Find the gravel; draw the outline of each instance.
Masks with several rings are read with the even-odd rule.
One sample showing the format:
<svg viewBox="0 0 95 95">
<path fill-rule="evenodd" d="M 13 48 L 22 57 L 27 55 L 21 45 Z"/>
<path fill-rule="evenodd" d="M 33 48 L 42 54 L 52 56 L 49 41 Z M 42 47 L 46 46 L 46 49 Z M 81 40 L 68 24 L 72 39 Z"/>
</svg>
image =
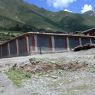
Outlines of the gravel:
<svg viewBox="0 0 95 95">
<path fill-rule="evenodd" d="M 60 53 L 48 54 L 41 54 L 32 55 L 25 57 L 26 56 L 21 57 L 17 57 L 9 58 L 0 59 L 0 95 L 95 95 L 95 75 L 94 71 L 95 59 L 95 49 L 89 49 L 91 50 L 87 50 L 78 52 L 72 52 L 74 51 Z M 17 86 L 13 84 L 12 79 L 11 81 L 5 73 L 9 68 L 10 68 L 16 63 L 21 65 L 22 64 L 27 64 L 31 63 L 29 61 L 30 58 L 35 58 L 33 59 L 44 61 L 48 63 L 49 62 L 63 64 L 67 64 L 76 62 L 80 62 L 81 64 L 85 62 L 85 63 L 89 64 L 87 68 L 76 71 L 65 71 L 59 70 L 48 73 L 42 74 L 41 73 L 39 74 L 32 75 L 32 78 L 29 80 L 23 80 L 22 83 L 21 87 L 17 87 Z"/>
</svg>

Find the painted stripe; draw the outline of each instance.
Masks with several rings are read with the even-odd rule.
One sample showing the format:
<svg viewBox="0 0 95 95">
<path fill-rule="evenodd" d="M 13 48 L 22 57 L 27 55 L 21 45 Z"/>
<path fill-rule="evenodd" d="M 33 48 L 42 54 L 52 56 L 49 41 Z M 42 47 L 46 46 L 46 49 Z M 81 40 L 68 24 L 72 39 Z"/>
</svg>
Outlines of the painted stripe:
<svg viewBox="0 0 95 95">
<path fill-rule="evenodd" d="M 35 43 L 35 52 L 38 52 L 37 40 L 37 35 L 34 35 Z"/>
<path fill-rule="evenodd" d="M 36 51 L 35 50 L 35 37 L 36 36 L 32 35 L 32 52 Z"/>
<path fill-rule="evenodd" d="M 92 39 L 90 37 L 90 44 L 92 44 Z"/>
<path fill-rule="evenodd" d="M 2 59 L 2 44 L 0 47 L 1 51 L 0 49 L 1 53 L 0 51 L 0 56 Z"/>
<path fill-rule="evenodd" d="M 10 43 L 8 43 L 8 54 L 10 57 Z"/>
<path fill-rule="evenodd" d="M 64 48 L 67 49 L 67 44 L 66 37 L 64 37 L 65 41 L 64 45 L 65 43 Z"/>
<path fill-rule="evenodd" d="M 67 43 L 67 49 L 69 52 L 70 49 L 69 38 L 70 37 L 66 37 Z"/>
<path fill-rule="evenodd" d="M 29 38 L 30 37 L 26 36 L 26 49 L 28 55 L 29 53 Z"/>
<path fill-rule="evenodd" d="M 1 46 L 1 59 L 2 57 L 2 44 Z"/>
<path fill-rule="evenodd" d="M 52 40 L 50 35 L 49 38 L 49 47 L 48 45 L 49 48 L 50 53 L 52 50 Z"/>
<path fill-rule="evenodd" d="M 78 43 L 80 46 L 80 41 L 78 37 Z"/>
<path fill-rule="evenodd" d="M 82 45 L 82 40 L 83 39 L 79 38 L 79 43 L 81 47 Z"/>
<path fill-rule="evenodd" d="M 16 39 L 16 47 L 17 55 L 19 55 L 19 50 L 18 39 Z"/>
<path fill-rule="evenodd" d="M 52 44 L 52 52 L 55 52 L 55 45 L 54 36 L 51 36 Z"/>
</svg>

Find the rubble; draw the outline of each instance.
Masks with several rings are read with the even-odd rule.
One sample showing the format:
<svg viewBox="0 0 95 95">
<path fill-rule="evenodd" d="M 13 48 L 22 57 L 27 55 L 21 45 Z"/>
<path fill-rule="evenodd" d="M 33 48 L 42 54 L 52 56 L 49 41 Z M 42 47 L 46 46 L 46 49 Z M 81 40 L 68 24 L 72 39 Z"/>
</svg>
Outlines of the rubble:
<svg viewBox="0 0 95 95">
<path fill-rule="evenodd" d="M 67 64 L 61 63 L 62 64 L 58 63 L 53 63 L 49 62 L 49 63 L 42 61 L 38 61 L 37 59 L 37 62 L 35 58 L 35 61 L 32 57 L 30 60 L 29 58 L 30 64 L 26 64 L 22 66 L 23 65 L 19 65 L 15 64 L 11 67 L 14 69 L 21 70 L 26 72 L 30 72 L 34 74 L 34 73 L 43 72 L 50 72 L 56 70 L 77 70 L 88 66 L 89 65 L 85 63 L 83 64 L 82 64 L 78 62 L 70 63 Z"/>
<path fill-rule="evenodd" d="M 86 45 L 80 46 L 80 45 L 74 48 L 73 50 L 76 51 L 85 50 L 93 48 L 95 48 L 95 45 L 87 44 Z"/>
<path fill-rule="evenodd" d="M 67 52 L 50 54 L 45 54 L 39 55 L 39 54 L 28 56 L 18 57 L 10 58 L 0 59 L 0 72 L 1 70 L 0 77 L 0 86 L 4 86 L 4 87 L 0 89 L 2 90 L 3 88 L 3 93 L 1 90 L 0 94 L 1 95 L 37 95 L 72 95 L 94 95 L 95 93 L 95 53 L 95 49 L 92 49 L 88 50 L 76 52 L 71 51 Z M 16 70 L 20 70 L 23 77 L 23 73 L 25 73 L 26 77 L 29 74 L 28 78 L 29 77 L 31 76 L 32 77 L 27 79 L 23 78 L 22 82 L 21 80 L 21 84 L 20 88 L 16 87 L 17 86 L 13 84 L 13 80 L 12 80 L 4 73 L 6 72 L 10 69 L 15 69 L 10 71 L 13 73 L 9 75 L 16 77 L 18 73 L 19 71 Z M 20 74 L 19 76 L 20 78 L 16 78 L 18 79 L 16 81 L 20 80 L 21 76 Z M 4 72 L 2 72 L 3 70 Z M 16 72 L 17 74 L 15 74 Z"/>
</svg>

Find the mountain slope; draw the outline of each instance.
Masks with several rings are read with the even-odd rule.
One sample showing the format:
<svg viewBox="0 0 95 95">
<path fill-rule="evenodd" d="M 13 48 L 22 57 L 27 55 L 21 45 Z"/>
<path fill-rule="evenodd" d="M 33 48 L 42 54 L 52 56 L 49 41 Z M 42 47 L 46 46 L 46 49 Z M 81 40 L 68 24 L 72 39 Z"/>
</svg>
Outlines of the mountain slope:
<svg viewBox="0 0 95 95">
<path fill-rule="evenodd" d="M 55 12 L 48 11 L 44 9 L 40 8 L 36 7 L 38 6 L 32 5 L 31 5 L 27 3 L 22 0 L 0 0 L 0 29 L 4 29 L 13 30 L 29 31 L 33 30 L 34 31 L 41 30 L 46 29 L 44 30 L 61 31 L 65 31 L 69 32 L 82 31 L 90 28 L 95 27 L 95 17 L 94 15 L 82 14 L 75 14 L 63 11 Z M 17 27 L 18 25 L 18 29 L 16 29 Z"/>
</svg>

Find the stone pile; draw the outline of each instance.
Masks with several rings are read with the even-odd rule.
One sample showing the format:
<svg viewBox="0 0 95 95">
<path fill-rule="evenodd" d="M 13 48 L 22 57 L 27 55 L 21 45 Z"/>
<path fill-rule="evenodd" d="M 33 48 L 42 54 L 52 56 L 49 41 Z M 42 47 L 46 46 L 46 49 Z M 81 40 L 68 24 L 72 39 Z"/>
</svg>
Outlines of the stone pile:
<svg viewBox="0 0 95 95">
<path fill-rule="evenodd" d="M 80 46 L 80 45 L 74 48 L 74 51 L 86 50 L 90 49 L 95 48 L 95 45 L 91 44 L 93 45 L 89 44 L 85 44 L 87 45 Z"/>
</svg>

